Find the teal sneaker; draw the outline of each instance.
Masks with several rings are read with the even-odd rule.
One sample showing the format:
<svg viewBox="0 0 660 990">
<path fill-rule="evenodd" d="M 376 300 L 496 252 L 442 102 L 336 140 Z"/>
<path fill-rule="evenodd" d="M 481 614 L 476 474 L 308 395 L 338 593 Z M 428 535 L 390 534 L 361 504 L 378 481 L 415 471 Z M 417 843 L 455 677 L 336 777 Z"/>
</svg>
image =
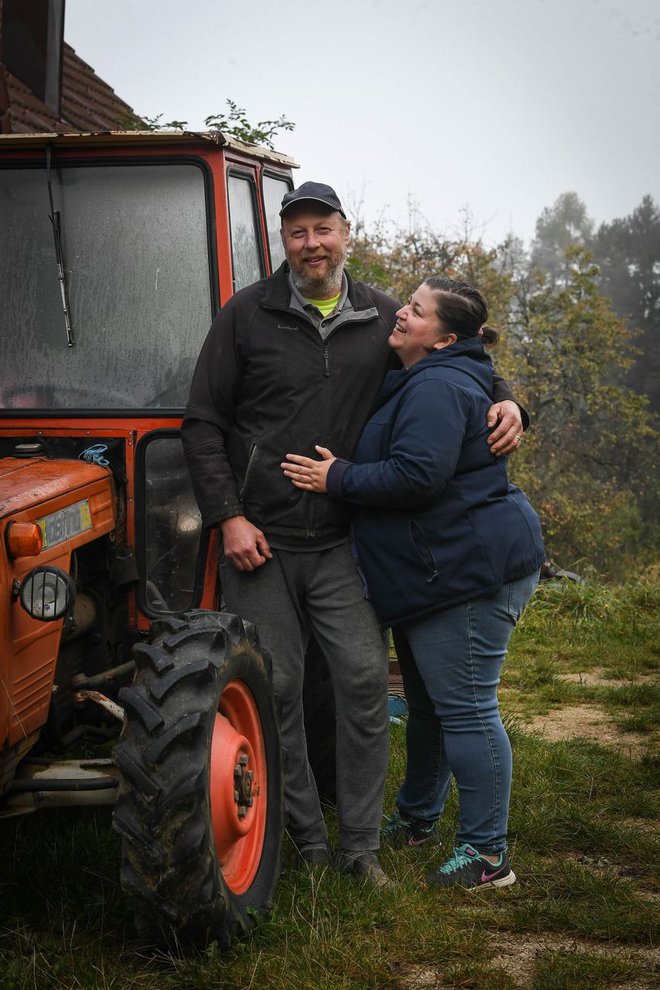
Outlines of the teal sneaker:
<svg viewBox="0 0 660 990">
<path fill-rule="evenodd" d="M 395 848 L 406 846 L 416 847 L 429 843 L 438 843 L 439 841 L 434 822 L 430 822 L 419 819 L 406 817 L 401 815 L 397 807 L 392 815 L 388 818 L 380 833 L 382 843 Z"/>
<path fill-rule="evenodd" d="M 457 885 L 470 889 L 484 887 L 503 887 L 516 883 L 516 876 L 512 869 L 505 853 L 501 853 L 498 861 L 495 865 L 482 856 L 468 843 L 455 847 L 453 854 L 439 870 L 428 875 L 425 881 L 430 885 L 449 887 Z"/>
</svg>

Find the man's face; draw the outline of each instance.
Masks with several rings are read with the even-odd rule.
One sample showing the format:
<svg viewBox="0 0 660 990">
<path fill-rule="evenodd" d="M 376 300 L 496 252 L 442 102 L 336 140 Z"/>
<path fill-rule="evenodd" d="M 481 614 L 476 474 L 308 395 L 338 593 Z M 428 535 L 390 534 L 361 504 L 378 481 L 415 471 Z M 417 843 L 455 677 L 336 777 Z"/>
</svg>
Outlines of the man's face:
<svg viewBox="0 0 660 990">
<path fill-rule="evenodd" d="M 282 219 L 281 234 L 286 257 L 291 270 L 294 283 L 303 296 L 314 299 L 327 299 L 337 294 L 341 288 L 343 270 L 347 254 L 350 225 L 338 212 L 322 212 L 311 203 L 303 203 L 297 208 L 291 206 Z"/>
</svg>

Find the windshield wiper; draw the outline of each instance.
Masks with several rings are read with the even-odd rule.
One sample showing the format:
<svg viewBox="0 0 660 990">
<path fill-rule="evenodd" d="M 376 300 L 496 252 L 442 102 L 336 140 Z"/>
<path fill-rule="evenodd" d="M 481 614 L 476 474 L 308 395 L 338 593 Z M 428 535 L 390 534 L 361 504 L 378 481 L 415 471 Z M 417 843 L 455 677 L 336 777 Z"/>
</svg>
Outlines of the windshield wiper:
<svg viewBox="0 0 660 990">
<path fill-rule="evenodd" d="M 47 145 L 46 151 L 47 179 L 50 207 L 49 219 L 53 228 L 58 278 L 60 286 L 68 346 L 73 347 L 75 343 L 71 321 L 68 294 L 68 289 L 61 235 L 61 216 L 59 211 L 55 211 L 54 207 L 51 177 L 51 146 Z"/>
</svg>

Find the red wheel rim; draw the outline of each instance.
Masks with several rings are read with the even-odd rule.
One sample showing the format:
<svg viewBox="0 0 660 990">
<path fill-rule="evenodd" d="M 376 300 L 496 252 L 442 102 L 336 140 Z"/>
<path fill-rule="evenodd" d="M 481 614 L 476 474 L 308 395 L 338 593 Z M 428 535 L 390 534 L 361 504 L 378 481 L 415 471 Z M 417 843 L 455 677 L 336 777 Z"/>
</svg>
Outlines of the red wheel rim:
<svg viewBox="0 0 660 990">
<path fill-rule="evenodd" d="M 261 858 L 267 814 L 267 764 L 260 717 L 253 695 L 243 681 L 234 680 L 226 686 L 221 696 L 213 730 L 210 773 L 210 796 L 212 825 L 216 852 L 226 884 L 233 893 L 242 894 L 250 887 L 258 869 Z"/>
</svg>

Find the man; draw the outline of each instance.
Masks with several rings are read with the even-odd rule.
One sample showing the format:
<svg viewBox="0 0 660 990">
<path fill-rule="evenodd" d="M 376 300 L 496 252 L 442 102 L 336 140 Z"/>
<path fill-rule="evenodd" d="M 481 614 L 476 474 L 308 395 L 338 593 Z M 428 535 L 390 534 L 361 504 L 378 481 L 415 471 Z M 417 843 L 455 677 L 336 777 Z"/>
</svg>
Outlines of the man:
<svg viewBox="0 0 660 990">
<path fill-rule="evenodd" d="M 284 196 L 280 215 L 286 262 L 271 276 L 236 293 L 218 313 L 200 354 L 182 429 L 185 450 L 204 525 L 220 525 L 222 532 L 221 580 L 227 609 L 256 624 L 262 644 L 272 656 L 274 689 L 279 707 L 285 760 L 285 798 L 289 833 L 304 862 L 310 866 L 329 862 L 327 833 L 314 780 L 307 757 L 302 702 L 304 655 L 308 634 L 313 632 L 328 662 L 337 708 L 337 804 L 340 846 L 333 865 L 340 871 L 387 883 L 377 858 L 388 741 L 386 648 L 352 556 L 348 538 L 349 508 L 322 495 L 305 494 L 285 479 L 280 466 L 287 452 L 314 454 L 315 443 L 331 448 L 337 456 L 350 457 L 388 367 L 396 361 L 387 343 L 399 304 L 379 290 L 355 282 L 344 272 L 350 227 L 335 191 L 323 183 L 307 182 Z M 495 454 L 514 449 L 522 430 L 520 413 L 506 385 L 498 383 L 500 403 L 489 411 L 490 426 L 500 422 L 491 439 Z"/>
</svg>

